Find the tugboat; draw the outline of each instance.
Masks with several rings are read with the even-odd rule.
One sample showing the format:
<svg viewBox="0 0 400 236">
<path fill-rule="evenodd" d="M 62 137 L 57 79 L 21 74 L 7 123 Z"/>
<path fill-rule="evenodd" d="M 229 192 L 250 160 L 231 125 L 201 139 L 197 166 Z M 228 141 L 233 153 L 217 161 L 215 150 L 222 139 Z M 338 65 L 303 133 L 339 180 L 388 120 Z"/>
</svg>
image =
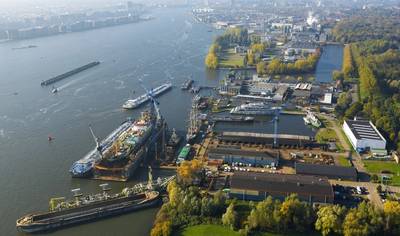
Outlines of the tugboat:
<svg viewBox="0 0 400 236">
<path fill-rule="evenodd" d="M 194 80 L 190 79 L 188 79 L 182 84 L 181 89 L 184 90 L 188 90 L 191 86 L 193 84 Z"/>
<path fill-rule="evenodd" d="M 53 86 L 52 91 L 53 94 L 56 94 L 58 92 L 58 88 L 57 88 Z"/>
</svg>

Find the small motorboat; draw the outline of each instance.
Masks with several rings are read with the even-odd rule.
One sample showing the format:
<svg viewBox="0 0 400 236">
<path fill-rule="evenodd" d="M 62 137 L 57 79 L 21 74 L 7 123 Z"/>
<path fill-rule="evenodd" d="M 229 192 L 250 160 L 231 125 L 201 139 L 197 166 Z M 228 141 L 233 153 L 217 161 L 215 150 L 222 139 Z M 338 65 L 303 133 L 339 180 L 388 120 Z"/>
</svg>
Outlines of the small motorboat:
<svg viewBox="0 0 400 236">
<path fill-rule="evenodd" d="M 58 88 L 53 87 L 52 90 L 53 95 L 54 94 L 58 92 Z"/>
</svg>

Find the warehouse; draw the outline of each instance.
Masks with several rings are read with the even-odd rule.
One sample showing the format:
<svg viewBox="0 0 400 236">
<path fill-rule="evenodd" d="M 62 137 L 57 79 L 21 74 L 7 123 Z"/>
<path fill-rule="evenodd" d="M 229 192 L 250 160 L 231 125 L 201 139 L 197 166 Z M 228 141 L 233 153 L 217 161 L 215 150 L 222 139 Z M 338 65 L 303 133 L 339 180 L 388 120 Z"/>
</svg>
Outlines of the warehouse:
<svg viewBox="0 0 400 236">
<path fill-rule="evenodd" d="M 343 125 L 343 129 L 346 135 L 350 141 L 354 149 L 358 152 L 368 151 L 372 149 L 386 149 L 386 142 L 385 138 L 381 135 L 377 129 L 372 123 L 371 121 L 354 119 L 356 120 L 345 120 Z"/>
<path fill-rule="evenodd" d="M 319 177 L 303 175 L 278 174 L 266 173 L 235 172 L 231 179 L 231 183 L 229 197 L 245 200 L 254 200 L 258 201 L 263 200 L 269 196 L 278 199 L 283 200 L 288 196 L 292 194 L 296 194 L 300 200 L 312 203 L 333 203 L 334 199 L 334 195 L 332 187 L 326 177 Z"/>
<path fill-rule="evenodd" d="M 295 166 L 296 174 L 308 175 L 319 176 L 324 176 L 330 179 L 342 180 L 357 181 L 357 170 L 353 167 L 346 167 L 331 165 L 312 164 L 300 163 L 295 163 Z"/>
<path fill-rule="evenodd" d="M 279 162 L 279 152 L 261 151 L 257 151 L 243 150 L 232 148 L 211 148 L 208 153 L 208 160 L 220 160 L 228 164 L 236 163 L 249 164 L 253 166 L 267 166 L 265 165 L 274 166 L 278 166 Z"/>
</svg>

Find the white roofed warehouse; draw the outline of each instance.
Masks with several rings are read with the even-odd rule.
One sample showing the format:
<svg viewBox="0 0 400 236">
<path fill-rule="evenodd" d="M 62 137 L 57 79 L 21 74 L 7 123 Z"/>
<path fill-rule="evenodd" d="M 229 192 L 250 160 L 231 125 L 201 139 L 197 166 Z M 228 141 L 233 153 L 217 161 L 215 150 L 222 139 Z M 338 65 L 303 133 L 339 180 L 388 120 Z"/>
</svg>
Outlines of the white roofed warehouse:
<svg viewBox="0 0 400 236">
<path fill-rule="evenodd" d="M 386 140 L 372 123 L 371 121 L 365 120 L 360 120 L 354 119 L 356 120 L 345 120 L 343 125 L 343 129 L 346 135 L 350 141 L 353 147 L 357 152 L 361 152 L 366 151 L 373 149 L 386 149 Z"/>
</svg>

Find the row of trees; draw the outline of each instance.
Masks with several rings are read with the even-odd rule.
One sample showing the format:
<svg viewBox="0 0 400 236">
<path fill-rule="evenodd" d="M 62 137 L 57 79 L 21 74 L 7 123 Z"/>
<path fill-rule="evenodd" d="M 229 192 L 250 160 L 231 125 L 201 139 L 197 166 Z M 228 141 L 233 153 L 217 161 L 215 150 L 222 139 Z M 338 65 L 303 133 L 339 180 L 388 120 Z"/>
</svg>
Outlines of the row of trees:
<svg viewBox="0 0 400 236">
<path fill-rule="evenodd" d="M 300 59 L 293 63 L 285 63 L 280 61 L 280 59 L 274 59 L 270 62 L 268 64 L 265 62 L 259 62 L 257 65 L 257 73 L 260 74 L 270 74 L 274 75 L 279 74 L 295 74 L 310 73 L 314 71 L 316 67 L 318 60 L 320 56 L 320 52 L 318 51 L 318 52 L 310 55 L 306 58 L 304 59 Z"/>
<path fill-rule="evenodd" d="M 262 231 L 280 233 L 284 233 L 292 231 L 299 233 L 316 230 L 320 232 L 323 236 L 330 235 L 360 236 L 375 235 L 400 235 L 400 203 L 396 201 L 389 201 L 384 204 L 384 209 L 380 210 L 374 207 L 372 204 L 365 202 L 360 203 L 358 207 L 349 209 L 339 205 L 327 205 L 314 208 L 309 204 L 300 201 L 295 195 L 291 195 L 282 202 L 278 200 L 274 200 L 270 197 L 263 201 L 258 203 L 251 211 L 245 223 L 245 228 L 240 230 L 246 234 L 253 231 Z M 239 225 L 238 219 L 238 212 L 235 211 L 235 202 L 232 202 L 222 217 L 222 223 L 234 229 Z"/>
<path fill-rule="evenodd" d="M 398 14 L 390 10 L 381 10 L 379 11 L 366 11 L 356 12 L 353 16 L 338 23 L 333 30 L 333 34 L 338 41 L 348 43 L 352 43 L 345 46 L 344 53 L 342 72 L 336 72 L 332 75 L 337 79 L 344 79 L 355 76 L 359 78 L 359 88 L 360 102 L 355 104 L 344 102 L 350 96 L 343 94 L 342 104 L 338 102 L 336 109 L 338 115 L 346 118 L 361 113 L 372 120 L 387 139 L 390 147 L 400 149 L 400 98 L 399 94 L 400 90 L 400 53 L 398 49 L 400 44 L 400 23 Z"/>
<path fill-rule="evenodd" d="M 164 204 L 158 213 L 151 234 L 153 236 L 169 236 L 175 231 L 188 226 L 202 224 L 222 224 L 240 232 L 245 235 L 255 232 L 263 232 L 286 233 L 294 232 L 301 233 L 318 231 L 324 236 L 334 234 L 348 236 L 387 235 L 400 235 L 400 203 L 396 201 L 386 201 L 383 210 L 375 208 L 372 204 L 365 202 L 360 203 L 358 207 L 350 209 L 337 205 L 325 205 L 316 208 L 309 204 L 299 200 L 296 195 L 291 195 L 283 201 L 275 200 L 270 197 L 258 203 L 250 202 L 238 202 L 234 200 L 227 200 L 222 192 L 218 192 L 213 196 L 203 193 L 196 187 L 183 188 L 175 182 L 171 182 L 168 187 L 169 197 L 169 202 Z M 244 204 L 250 210 L 242 210 Z"/>
<path fill-rule="evenodd" d="M 342 65 L 343 79 L 349 80 L 348 79 L 350 78 L 357 77 L 356 69 L 355 68 L 355 64 L 352 51 L 352 47 L 351 44 L 346 44 L 344 48 L 343 55 L 343 61 Z"/>
<path fill-rule="evenodd" d="M 245 66 L 249 65 L 253 66 L 259 63 L 264 52 L 269 45 L 268 43 L 252 43 L 250 46 L 249 50 L 248 50 L 246 55 L 244 58 L 244 64 Z"/>
</svg>

